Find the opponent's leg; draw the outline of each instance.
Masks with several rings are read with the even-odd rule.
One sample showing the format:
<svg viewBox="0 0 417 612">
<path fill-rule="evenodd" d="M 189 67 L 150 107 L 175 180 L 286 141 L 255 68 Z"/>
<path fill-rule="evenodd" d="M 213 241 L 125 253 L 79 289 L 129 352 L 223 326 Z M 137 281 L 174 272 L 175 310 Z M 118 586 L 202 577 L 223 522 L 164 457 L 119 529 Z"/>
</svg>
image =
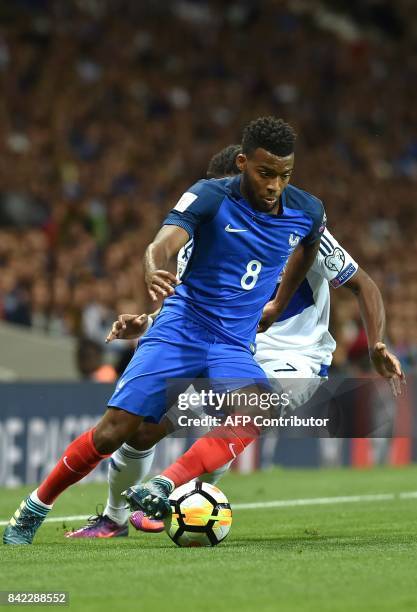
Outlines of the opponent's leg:
<svg viewBox="0 0 417 612">
<path fill-rule="evenodd" d="M 35 534 L 53 505 L 56 498 L 66 489 L 73 484 L 79 481 L 92 471 L 102 459 L 108 457 L 110 453 L 119 447 L 140 424 L 142 417 L 120 410 L 109 408 L 95 428 L 84 433 L 76 439 L 67 447 L 59 461 L 41 485 L 25 500 L 20 505 L 11 519 L 3 535 L 3 543 L 8 544 L 31 544 Z"/>
<path fill-rule="evenodd" d="M 108 473 L 109 492 L 104 514 L 120 525 L 127 523 L 129 513 L 126 501 L 122 494 L 130 485 L 140 483 L 149 474 L 155 454 L 155 445 L 147 450 L 138 450 L 132 446 L 125 443 L 111 456 Z"/>
<path fill-rule="evenodd" d="M 128 524 L 129 512 L 126 499 L 121 495 L 129 486 L 140 483 L 150 471 L 154 456 L 156 443 L 169 432 L 164 420 L 160 424 L 142 423 L 136 432 L 118 449 L 111 456 L 108 469 L 108 480 L 109 486 L 107 502 L 103 512 L 91 517 L 86 525 L 77 530 L 65 534 L 69 538 L 99 538 L 122 537 L 128 535 Z M 154 521 L 145 516 L 143 512 L 137 512 L 130 520 L 134 528 L 146 531 L 161 532 L 165 526 L 159 521 Z"/>
</svg>

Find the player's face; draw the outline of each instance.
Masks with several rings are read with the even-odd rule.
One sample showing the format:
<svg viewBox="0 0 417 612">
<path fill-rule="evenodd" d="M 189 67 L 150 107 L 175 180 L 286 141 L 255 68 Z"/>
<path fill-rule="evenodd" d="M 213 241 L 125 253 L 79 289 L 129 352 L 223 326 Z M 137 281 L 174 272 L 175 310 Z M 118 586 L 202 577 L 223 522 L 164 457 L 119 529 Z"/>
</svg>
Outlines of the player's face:
<svg viewBox="0 0 417 612">
<path fill-rule="evenodd" d="M 242 173 L 242 177 L 241 190 L 243 195 L 256 210 L 271 214 L 275 214 L 279 211 L 280 205 L 280 197 L 283 191 L 289 182 L 294 165 L 294 154 L 284 157 L 279 157 L 270 153 L 262 148 L 258 148 L 248 156 L 243 154 L 239 154 L 236 159 L 236 164 Z"/>
</svg>

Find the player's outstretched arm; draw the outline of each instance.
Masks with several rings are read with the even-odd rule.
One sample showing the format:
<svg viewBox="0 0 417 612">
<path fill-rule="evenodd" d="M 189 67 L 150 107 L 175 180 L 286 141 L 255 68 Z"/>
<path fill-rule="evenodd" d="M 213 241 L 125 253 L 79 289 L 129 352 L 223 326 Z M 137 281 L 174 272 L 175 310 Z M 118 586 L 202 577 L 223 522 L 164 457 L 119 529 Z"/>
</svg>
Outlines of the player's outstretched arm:
<svg viewBox="0 0 417 612">
<path fill-rule="evenodd" d="M 376 284 L 364 270 L 359 268 L 355 275 L 344 284 L 354 293 L 357 298 L 360 310 L 362 320 L 364 324 L 367 336 L 370 358 L 376 371 L 383 377 L 389 380 L 393 392 L 395 396 L 401 394 L 401 384 L 405 382 L 405 377 L 398 359 L 395 355 L 388 351 L 383 340 L 385 333 L 385 309 L 381 294 Z"/>
<path fill-rule="evenodd" d="M 150 296 L 154 302 L 160 297 L 164 298 L 174 293 L 174 288 L 179 282 L 175 275 L 167 270 L 168 265 L 171 259 L 176 256 L 182 247 L 189 241 L 190 237 L 187 231 L 180 227 L 175 225 L 165 225 L 160 230 L 153 241 L 148 247 L 145 253 L 144 263 L 145 273 L 145 281 Z"/>
<path fill-rule="evenodd" d="M 268 302 L 264 308 L 262 316 L 258 326 L 258 333 L 264 332 L 274 323 L 287 307 L 296 290 L 304 279 L 315 259 L 320 245 L 320 239 L 310 244 L 300 243 L 289 258 L 284 272 L 283 277 L 274 300 Z"/>
</svg>

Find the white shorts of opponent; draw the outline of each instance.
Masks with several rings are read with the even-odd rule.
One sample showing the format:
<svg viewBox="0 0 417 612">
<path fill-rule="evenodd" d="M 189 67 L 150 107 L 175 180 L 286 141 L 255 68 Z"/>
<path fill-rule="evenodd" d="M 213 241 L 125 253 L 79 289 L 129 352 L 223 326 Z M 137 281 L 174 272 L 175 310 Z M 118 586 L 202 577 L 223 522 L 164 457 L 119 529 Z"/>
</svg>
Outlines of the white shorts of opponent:
<svg viewBox="0 0 417 612">
<path fill-rule="evenodd" d="M 280 351 L 279 358 L 272 360 L 269 358 L 262 360 L 262 354 L 256 355 L 256 359 L 267 375 L 272 385 L 276 388 L 278 393 L 288 393 L 289 401 L 288 409 L 293 411 L 307 403 L 316 392 L 322 383 L 327 380 L 328 366 L 319 363 L 303 355 Z M 273 383 L 276 379 L 276 385 Z"/>
</svg>

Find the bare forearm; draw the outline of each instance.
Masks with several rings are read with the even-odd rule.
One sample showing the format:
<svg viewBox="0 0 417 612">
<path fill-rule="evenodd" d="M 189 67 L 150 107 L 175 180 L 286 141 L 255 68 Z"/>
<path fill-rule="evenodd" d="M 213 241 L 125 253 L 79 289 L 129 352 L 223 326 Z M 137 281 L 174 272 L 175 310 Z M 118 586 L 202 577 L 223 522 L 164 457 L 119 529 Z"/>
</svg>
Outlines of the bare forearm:
<svg viewBox="0 0 417 612">
<path fill-rule="evenodd" d="M 371 350 L 378 342 L 383 342 L 385 331 L 385 309 L 381 293 L 374 281 L 360 268 L 355 276 L 346 284 L 355 294 L 357 298 L 361 317 L 367 335 L 368 345 Z"/>
<path fill-rule="evenodd" d="M 158 270 L 167 268 L 171 258 L 169 253 L 166 247 L 163 242 L 153 242 L 147 247 L 144 258 L 144 263 L 145 275 L 149 276 Z"/>
<path fill-rule="evenodd" d="M 370 358 L 375 370 L 383 377 L 389 380 L 393 394 L 396 396 L 401 394 L 401 386 L 405 381 L 400 362 L 396 356 L 388 351 L 383 341 L 385 332 L 385 310 L 381 294 L 376 284 L 360 267 L 357 273 L 344 285 L 354 292 L 358 300 L 361 316 L 367 335 Z"/>
<path fill-rule="evenodd" d="M 377 342 L 382 342 L 385 334 L 385 313 L 381 295 L 378 289 L 378 292 L 372 296 L 365 296 L 361 294 L 359 297 L 359 306 L 362 320 L 364 324 L 368 340 L 368 345 L 370 348 L 374 347 Z"/>
<path fill-rule="evenodd" d="M 164 298 L 174 293 L 174 287 L 178 282 L 174 274 L 167 270 L 170 260 L 176 256 L 181 248 L 186 243 L 189 238 L 188 233 L 183 229 L 176 226 L 169 225 L 161 228 L 154 240 L 145 251 L 144 262 L 145 281 L 151 298 L 155 301 L 160 297 Z"/>
</svg>

